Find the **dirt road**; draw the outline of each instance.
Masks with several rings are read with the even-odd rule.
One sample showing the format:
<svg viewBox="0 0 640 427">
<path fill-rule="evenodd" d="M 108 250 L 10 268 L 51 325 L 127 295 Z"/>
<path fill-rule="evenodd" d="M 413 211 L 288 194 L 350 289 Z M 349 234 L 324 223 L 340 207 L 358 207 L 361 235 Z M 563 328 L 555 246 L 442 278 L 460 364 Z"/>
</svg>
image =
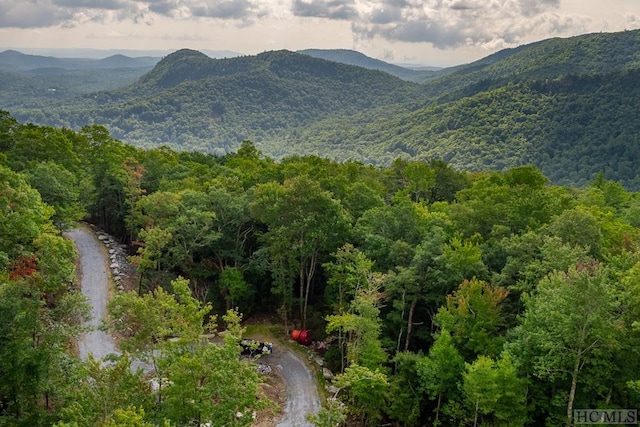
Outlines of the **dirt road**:
<svg viewBox="0 0 640 427">
<path fill-rule="evenodd" d="M 75 242 L 79 255 L 79 261 L 82 275 L 81 280 L 81 289 L 91 306 L 91 318 L 89 325 L 94 329 L 84 334 L 78 343 L 80 360 L 86 360 L 91 352 L 96 359 L 101 359 L 111 353 L 116 353 L 117 349 L 114 340 L 106 333 L 97 329 L 106 315 L 106 307 L 108 300 L 108 293 L 110 285 L 108 267 L 104 247 L 97 239 L 93 232 L 84 228 L 76 228 L 66 234 Z"/>
<path fill-rule="evenodd" d="M 312 424 L 306 421 L 306 414 L 311 413 L 317 413 L 321 405 L 318 393 L 316 380 L 312 372 L 302 359 L 292 350 L 282 347 L 276 347 L 271 355 L 265 357 L 263 361 L 269 364 L 273 369 L 277 369 L 283 380 L 286 390 L 287 396 L 285 406 L 283 409 L 283 417 L 277 426 L 280 427 L 312 427 Z"/>
<path fill-rule="evenodd" d="M 77 228 L 66 233 L 73 240 L 78 250 L 82 276 L 81 281 L 81 288 L 83 293 L 88 299 L 91 306 L 91 318 L 90 325 L 94 329 L 85 334 L 78 343 L 80 359 L 86 360 L 91 352 L 96 359 L 101 359 L 109 354 L 118 352 L 114 340 L 106 333 L 97 329 L 106 315 L 106 309 L 110 284 L 108 266 L 108 258 L 103 245 L 98 240 L 91 230 L 84 228 Z M 264 361 L 279 372 L 283 380 L 287 395 L 286 403 L 283 409 L 283 416 L 277 427 L 310 427 L 313 425 L 306 421 L 306 413 L 316 413 L 321 407 L 315 378 L 311 370 L 296 353 L 285 347 L 277 347 Z M 133 361 L 132 369 L 142 368 L 146 372 L 150 371 L 150 367 L 138 361 Z"/>
</svg>

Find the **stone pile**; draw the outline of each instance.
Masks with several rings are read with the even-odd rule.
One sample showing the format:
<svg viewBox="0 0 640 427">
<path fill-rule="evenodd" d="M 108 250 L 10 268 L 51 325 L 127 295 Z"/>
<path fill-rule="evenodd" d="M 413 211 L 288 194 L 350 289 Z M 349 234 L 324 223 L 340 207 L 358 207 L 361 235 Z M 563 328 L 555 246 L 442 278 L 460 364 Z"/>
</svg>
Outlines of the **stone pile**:
<svg viewBox="0 0 640 427">
<path fill-rule="evenodd" d="M 101 231 L 96 231 L 97 237 L 105 246 L 109 254 L 111 272 L 118 291 L 124 291 L 124 280 L 127 275 L 131 275 L 134 271 L 134 269 L 127 260 L 126 245 L 120 244 L 111 236 Z"/>
<path fill-rule="evenodd" d="M 256 367 L 257 372 L 264 375 L 270 374 L 272 372 L 272 368 L 269 365 L 263 364 L 258 363 Z"/>
</svg>

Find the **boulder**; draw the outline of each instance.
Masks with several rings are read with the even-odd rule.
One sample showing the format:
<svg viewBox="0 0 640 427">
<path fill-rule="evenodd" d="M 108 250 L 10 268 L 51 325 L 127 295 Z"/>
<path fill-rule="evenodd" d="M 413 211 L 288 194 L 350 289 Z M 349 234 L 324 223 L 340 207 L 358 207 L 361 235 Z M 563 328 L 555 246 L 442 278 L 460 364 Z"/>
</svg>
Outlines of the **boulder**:
<svg viewBox="0 0 640 427">
<path fill-rule="evenodd" d="M 330 381 L 334 379 L 334 375 L 333 374 L 327 367 L 323 368 L 323 376 L 326 380 Z"/>
</svg>

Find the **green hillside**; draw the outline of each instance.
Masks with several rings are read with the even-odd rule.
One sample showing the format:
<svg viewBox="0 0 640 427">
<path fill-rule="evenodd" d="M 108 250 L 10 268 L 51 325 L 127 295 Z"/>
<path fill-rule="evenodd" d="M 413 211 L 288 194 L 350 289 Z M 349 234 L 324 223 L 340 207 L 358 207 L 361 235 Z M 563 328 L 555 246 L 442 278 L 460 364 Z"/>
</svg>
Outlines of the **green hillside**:
<svg viewBox="0 0 640 427">
<path fill-rule="evenodd" d="M 355 159 L 376 163 L 387 164 L 397 157 L 428 159 L 440 158 L 462 170 L 501 170 L 523 164 L 536 164 L 553 182 L 583 186 L 598 172 L 604 172 L 606 177 L 621 181 L 631 188 L 640 188 L 637 172 L 640 161 L 640 110 L 636 107 L 640 94 L 640 68 L 598 76 L 573 76 L 552 80 L 514 83 L 453 102 L 430 106 L 416 111 L 376 121 L 370 116 L 363 115 L 345 120 L 338 125 L 328 121 L 303 130 L 284 145 L 296 140 L 308 141 L 300 151 L 304 153 L 330 152 L 338 159 Z"/>
<path fill-rule="evenodd" d="M 114 90 L 97 92 L 73 99 L 5 106 L 17 119 L 41 124 L 77 128 L 87 124 L 104 124 L 116 138 L 141 147 L 164 146 L 220 154 L 235 150 L 244 139 L 252 140 L 262 152 L 277 159 L 295 153 L 314 154 L 337 159 L 351 158 L 384 165 L 399 157 L 444 159 L 456 168 L 470 170 L 504 169 L 524 164 L 537 164 L 554 182 L 570 185 L 584 185 L 595 173 L 604 172 L 607 178 L 624 182 L 629 188 L 640 188 L 635 172 L 638 168 L 638 75 L 640 68 L 640 30 L 607 34 L 592 34 L 564 39 L 551 39 L 499 52 L 471 64 L 437 71 L 438 77 L 422 84 L 406 81 L 384 72 L 287 51 L 278 51 L 226 59 L 213 59 L 197 51 L 184 49 L 169 55 L 133 84 Z"/>
<path fill-rule="evenodd" d="M 640 197 L 600 174 L 583 189 L 553 185 L 534 165 L 476 173 L 453 170 L 445 161 L 397 161 L 377 168 L 359 162 L 338 162 L 316 156 L 289 156 L 278 161 L 263 155 L 248 141 L 237 152 L 219 156 L 160 148 L 145 150 L 114 140 L 102 126 L 89 126 L 77 131 L 22 123 L 0 110 L 0 374 L 0 426 L 201 426 L 206 425 L 244 427 L 300 424 L 279 421 L 288 404 L 280 397 L 295 390 L 335 387 L 334 399 L 308 418 L 314 426 L 510 426 L 576 426 L 575 408 L 640 408 Z M 95 286 L 108 287 L 111 298 L 101 330 L 117 338 L 123 356 L 82 360 L 76 351 L 89 325 L 90 307 L 80 291 L 95 272 L 106 274 L 104 261 L 81 241 L 76 247 L 63 233 L 82 219 L 111 236 L 95 251 L 116 252 L 112 283 L 95 278 Z M 257 362 L 287 368 L 301 349 L 288 341 L 292 329 L 309 331 L 315 342 L 301 357 L 321 362 L 324 374 L 281 379 L 240 356 L 243 336 L 273 343 L 274 355 L 262 354 Z M 575 92 L 582 97 L 604 82 L 584 79 L 562 87 L 518 85 L 465 101 L 474 113 L 518 93 L 527 116 L 537 93 Z M 123 262 L 120 243 L 130 244 L 130 265 Z M 450 107 L 453 128 L 467 120 Z M 553 95 L 533 107 L 553 109 Z M 101 268 L 74 268 L 85 265 L 88 256 Z M 619 419 L 636 423 L 624 409 Z M 159 387 L 150 387 L 150 378 L 161 378 Z"/>
<path fill-rule="evenodd" d="M 66 70 L 55 68 L 39 69 L 35 71 L 0 71 L 0 109 L 6 109 L 12 111 L 30 109 L 30 120 L 38 122 L 40 116 L 47 114 L 63 100 L 67 100 L 98 91 L 114 90 L 133 83 L 145 73 L 149 71 L 151 67 L 140 67 L 130 68 L 125 68 Z"/>
<path fill-rule="evenodd" d="M 14 114 L 21 120 L 35 120 L 40 124 L 76 127 L 94 123 L 104 124 L 115 137 L 139 146 L 166 144 L 184 149 L 197 150 L 222 154 L 237 147 L 246 138 L 258 143 L 276 140 L 291 129 L 334 116 L 350 116 L 369 109 L 393 106 L 389 111 L 404 111 L 407 107 L 426 100 L 420 86 L 380 72 L 318 59 L 286 51 L 269 52 L 258 55 L 228 59 L 212 59 L 196 51 L 181 50 L 163 59 L 155 68 L 132 85 L 115 91 L 95 93 L 69 102 L 62 103 L 46 111 L 19 110 Z"/>
<path fill-rule="evenodd" d="M 631 69 L 640 67 L 640 30 L 615 33 L 600 33 L 583 35 L 569 38 L 555 38 L 501 51 L 473 63 L 439 71 L 442 77 L 429 81 L 425 86 L 429 95 L 433 97 L 445 96 L 450 100 L 470 95 L 479 91 L 502 86 L 510 82 L 526 80 L 553 79 L 571 75 L 584 75 L 603 74 Z"/>
</svg>

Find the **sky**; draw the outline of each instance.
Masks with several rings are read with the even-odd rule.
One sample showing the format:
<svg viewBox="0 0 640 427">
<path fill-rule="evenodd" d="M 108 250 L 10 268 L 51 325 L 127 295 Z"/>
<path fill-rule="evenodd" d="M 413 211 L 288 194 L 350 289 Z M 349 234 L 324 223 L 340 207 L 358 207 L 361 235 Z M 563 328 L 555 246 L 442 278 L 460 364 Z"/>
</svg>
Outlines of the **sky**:
<svg viewBox="0 0 640 427">
<path fill-rule="evenodd" d="M 472 62 L 499 50 L 553 37 L 565 37 L 594 32 L 615 32 L 640 28 L 640 0 L 284 0 L 0 0 L 0 48 L 13 48 L 27 52 L 31 49 L 56 48 L 76 48 L 150 50 L 173 51 L 182 48 L 202 50 L 226 50 L 251 55 L 270 50 L 331 49 L 353 49 L 371 57 L 398 64 L 418 64 L 443 67 Z"/>
</svg>

